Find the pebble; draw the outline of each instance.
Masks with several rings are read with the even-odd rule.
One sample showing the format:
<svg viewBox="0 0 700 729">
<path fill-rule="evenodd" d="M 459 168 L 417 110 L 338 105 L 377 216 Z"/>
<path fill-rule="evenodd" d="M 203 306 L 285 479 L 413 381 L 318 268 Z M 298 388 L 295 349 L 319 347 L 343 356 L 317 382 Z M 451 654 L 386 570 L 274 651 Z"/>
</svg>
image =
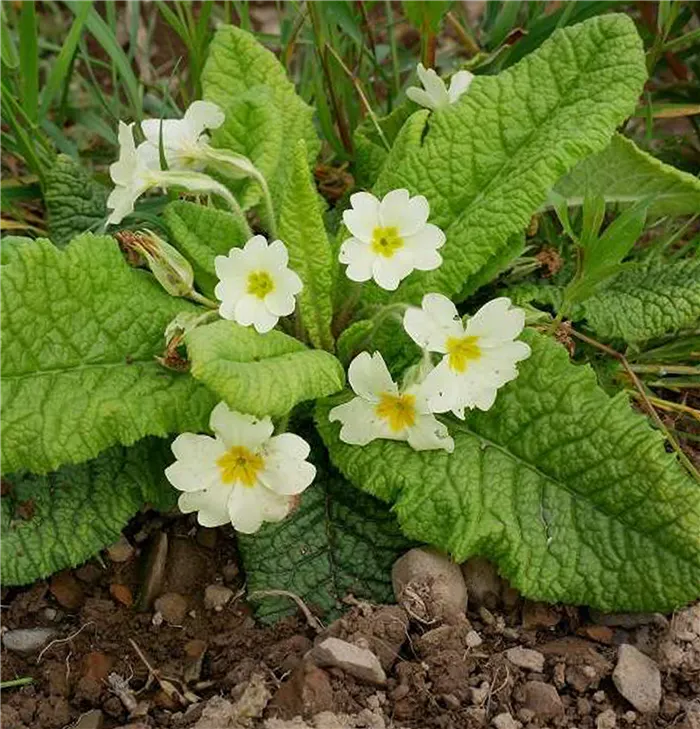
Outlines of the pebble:
<svg viewBox="0 0 700 729">
<path fill-rule="evenodd" d="M 116 601 L 127 607 L 132 607 L 134 602 L 131 590 L 128 586 L 122 584 L 114 583 L 110 585 L 110 593 Z"/>
<path fill-rule="evenodd" d="M 104 725 L 104 716 L 102 710 L 96 709 L 87 712 L 78 719 L 77 723 L 73 725 L 73 729 L 101 729 Z"/>
<path fill-rule="evenodd" d="M 134 556 L 136 551 L 125 536 L 121 533 L 119 540 L 107 548 L 107 553 L 111 561 L 117 563 L 123 563 L 131 560 Z"/>
<path fill-rule="evenodd" d="M 224 581 L 229 582 L 233 582 L 239 574 L 239 566 L 234 562 L 232 561 L 225 564 L 222 568 L 222 574 Z"/>
<path fill-rule="evenodd" d="M 75 570 L 74 575 L 80 580 L 88 584 L 94 584 L 100 580 L 103 572 L 98 566 L 91 562 L 88 562 Z"/>
<path fill-rule="evenodd" d="M 616 715 L 613 709 L 607 709 L 597 716 L 596 721 L 596 729 L 613 729 L 617 726 L 616 719 Z"/>
<path fill-rule="evenodd" d="M 99 683 L 105 680 L 112 669 L 114 664 L 114 658 L 102 652 L 94 651 L 87 654 L 83 660 L 82 671 L 82 675 Z"/>
<path fill-rule="evenodd" d="M 70 611 L 77 611 L 82 605 L 85 598 L 83 590 L 80 584 L 70 572 L 62 572 L 51 578 L 50 585 L 50 591 L 59 604 L 66 609 Z"/>
<path fill-rule="evenodd" d="M 653 713 L 659 710 L 662 692 L 660 672 L 655 662 L 631 645 L 623 644 L 618 651 L 618 661 L 613 673 L 613 681 L 620 694 L 626 699 L 641 713 Z"/>
<path fill-rule="evenodd" d="M 545 658 L 540 652 L 522 647 L 515 647 L 505 651 L 506 658 L 514 665 L 520 668 L 534 672 L 539 673 L 543 672 Z"/>
<path fill-rule="evenodd" d="M 525 702 L 525 706 L 533 712 L 538 719 L 546 721 L 561 716 L 564 712 L 564 708 L 560 697 L 555 687 L 550 684 L 539 681 L 529 681 L 524 685 Z"/>
<path fill-rule="evenodd" d="M 654 624 L 660 627 L 667 627 L 668 623 L 667 619 L 659 613 L 605 613 L 595 610 L 591 610 L 590 613 L 591 620 L 596 624 L 611 627 L 619 627 L 628 629 L 632 629 L 649 624 Z"/>
<path fill-rule="evenodd" d="M 483 557 L 474 557 L 463 563 L 461 567 L 468 593 L 470 604 L 474 607 L 484 607 L 493 610 L 500 606 L 504 584 L 498 573 L 496 567 Z"/>
<path fill-rule="evenodd" d="M 504 712 L 494 717 L 491 724 L 497 729 L 519 729 L 522 727 L 522 723 L 514 719 L 509 712 Z"/>
<path fill-rule="evenodd" d="M 374 684 L 383 685 L 386 681 L 386 675 L 377 656 L 369 650 L 336 638 L 331 637 L 324 640 L 315 646 L 311 654 L 314 661 L 321 667 L 337 667 L 363 681 Z"/>
<path fill-rule="evenodd" d="M 159 597 L 155 602 L 154 608 L 159 612 L 168 623 L 172 625 L 181 625 L 184 621 L 187 613 L 188 605 L 187 599 L 177 593 L 169 592 Z"/>
<path fill-rule="evenodd" d="M 561 614 L 557 608 L 543 603 L 526 600 L 523 605 L 522 612 L 522 627 L 527 630 L 549 629 L 554 627 L 561 621 Z"/>
<path fill-rule="evenodd" d="M 36 628 L 9 630 L 2 635 L 2 643 L 7 650 L 24 655 L 29 655 L 38 651 L 56 635 L 56 631 L 50 628 L 37 627 Z"/>
<path fill-rule="evenodd" d="M 487 700 L 491 690 L 491 688 L 488 682 L 484 682 L 478 687 L 471 687 L 469 690 L 470 699 L 472 704 L 479 706 L 483 705 Z"/>
<path fill-rule="evenodd" d="M 474 630 L 470 630 L 465 637 L 465 643 L 468 648 L 474 648 L 478 647 L 483 644 L 483 640 L 477 631 Z"/>
<path fill-rule="evenodd" d="M 413 616 L 425 621 L 438 620 L 465 613 L 467 605 L 467 588 L 460 567 L 449 559 L 447 555 L 430 548 L 414 548 L 406 553 L 395 562 L 392 569 L 392 584 L 397 602 Z"/>
<path fill-rule="evenodd" d="M 206 587 L 204 597 L 204 604 L 206 609 L 213 610 L 220 612 L 224 609 L 225 605 L 230 601 L 234 593 L 230 588 L 217 584 L 213 584 Z"/>
<path fill-rule="evenodd" d="M 310 717 L 319 713 L 332 710 L 333 706 L 333 692 L 329 676 L 327 672 L 307 661 L 303 661 L 293 670 L 288 680 L 283 683 L 277 691 L 272 702 L 273 707 L 278 711 L 283 718 L 292 718 L 297 715 Z"/>
</svg>

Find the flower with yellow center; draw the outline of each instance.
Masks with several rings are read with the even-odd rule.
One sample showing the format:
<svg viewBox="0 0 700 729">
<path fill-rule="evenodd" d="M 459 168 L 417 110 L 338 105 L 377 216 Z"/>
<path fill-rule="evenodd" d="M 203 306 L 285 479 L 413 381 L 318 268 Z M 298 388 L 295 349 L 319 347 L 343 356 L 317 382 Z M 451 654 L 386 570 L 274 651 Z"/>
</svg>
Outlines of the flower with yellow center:
<svg viewBox="0 0 700 729">
<path fill-rule="evenodd" d="M 268 244 L 264 236 L 256 235 L 247 242 L 243 249 L 232 248 L 227 256 L 216 256 L 215 267 L 219 280 L 214 293 L 221 303 L 219 311 L 223 318 L 233 320 L 244 326 L 253 325 L 258 332 L 263 333 L 272 329 L 280 317 L 291 314 L 295 307 L 295 297 L 302 289 L 302 283 L 297 274 L 288 268 L 288 256 L 286 247 L 279 239 Z"/>
<path fill-rule="evenodd" d="M 412 385 L 401 391 L 393 380 L 380 353 L 361 352 L 351 363 L 348 372 L 348 380 L 356 396 L 351 400 L 332 409 L 329 414 L 330 422 L 341 421 L 340 440 L 351 445 L 365 445 L 376 439 L 385 439 L 405 441 L 415 450 L 443 449 L 451 453 L 454 448 L 454 443 L 445 426 L 436 419 L 429 409 L 427 398 L 420 384 Z"/>
<path fill-rule="evenodd" d="M 252 533 L 258 530 L 263 522 L 273 522 L 282 520 L 293 507 L 296 497 L 312 483 L 317 469 L 307 460 L 310 450 L 309 445 L 297 435 L 288 432 L 273 437 L 273 426 L 269 417 L 259 420 L 251 416 L 230 410 L 225 403 L 219 403 L 210 414 L 210 426 L 215 436 L 186 433 L 177 436 L 171 447 L 177 460 L 165 470 L 165 475 L 175 488 L 182 491 L 177 504 L 183 513 L 196 512 L 199 523 L 210 528 L 230 522 L 239 532 Z"/>
<path fill-rule="evenodd" d="M 518 376 L 516 364 L 530 356 L 530 346 L 517 339 L 524 327 L 525 315 L 523 309 L 512 307 L 509 298 L 498 298 L 486 303 L 464 326 L 453 303 L 441 294 L 428 294 L 423 297 L 421 308 L 411 307 L 404 314 L 404 328 L 411 338 L 426 351 L 445 355 L 437 366 L 426 376 L 424 385 L 432 412 L 452 411 L 459 417 L 464 417 L 464 409 L 476 407 L 487 411 L 494 403 L 498 389 Z"/>
<path fill-rule="evenodd" d="M 427 199 L 421 195 L 410 197 L 407 189 L 399 189 L 389 192 L 381 201 L 367 192 L 354 193 L 350 198 L 351 208 L 343 213 L 343 220 L 352 237 L 345 240 L 340 248 L 339 261 L 347 265 L 346 274 L 353 281 L 363 282 L 372 279 L 381 287 L 387 290 L 395 290 L 401 281 L 414 270 L 434 270 L 442 264 L 442 258 L 438 251 L 445 243 L 445 236 L 441 229 L 428 222 L 430 209 Z"/>
</svg>

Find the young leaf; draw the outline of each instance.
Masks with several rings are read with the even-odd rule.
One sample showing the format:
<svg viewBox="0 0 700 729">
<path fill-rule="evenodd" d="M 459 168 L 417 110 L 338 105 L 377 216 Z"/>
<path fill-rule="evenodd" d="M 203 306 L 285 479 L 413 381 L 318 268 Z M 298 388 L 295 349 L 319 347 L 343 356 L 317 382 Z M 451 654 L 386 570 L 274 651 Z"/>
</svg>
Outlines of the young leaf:
<svg viewBox="0 0 700 729">
<path fill-rule="evenodd" d="M 343 388 L 345 379 L 343 368 L 335 357 L 324 351 L 307 349 L 301 342 L 276 330 L 260 335 L 250 327 L 243 327 L 229 321 L 222 320 L 206 326 L 198 327 L 185 336 L 193 376 L 212 390 L 232 408 L 261 417 L 267 415 L 274 417 L 283 417 L 298 403 L 332 394 Z"/>
<path fill-rule="evenodd" d="M 600 195 L 609 203 L 627 203 L 650 197 L 652 201 L 649 207 L 649 218 L 654 219 L 665 215 L 674 216 L 693 214 L 700 210 L 700 179 L 664 163 L 639 149 L 632 141 L 616 134 L 607 148 L 580 163 L 556 184 L 554 191 L 566 199 L 569 206 L 580 206 L 586 197 Z"/>
<path fill-rule="evenodd" d="M 431 221 L 446 230 L 447 242 L 442 251 L 444 262 L 437 271 L 412 274 L 392 297 L 396 300 L 419 302 L 425 290 L 457 295 L 466 278 L 475 274 L 506 246 L 510 236 L 523 230 L 558 178 L 585 157 L 604 148 L 617 125 L 633 110 L 646 76 L 643 48 L 633 22 L 626 16 L 610 14 L 559 30 L 534 53 L 497 76 L 478 76 L 458 103 L 432 113 L 419 144 L 408 146 L 391 164 L 387 162 L 374 191 L 381 196 L 392 189 L 406 187 L 413 194 L 425 194 L 431 205 Z"/>
<path fill-rule="evenodd" d="M 212 297 L 218 280 L 215 269 L 214 260 L 217 255 L 227 255 L 232 247 L 242 247 L 247 239 L 247 226 L 245 222 L 232 213 L 184 201 L 173 201 L 163 210 L 163 217 L 172 238 L 171 242 L 186 256 L 193 266 L 196 284 L 205 295 Z"/>
<path fill-rule="evenodd" d="M 314 345 L 319 348 L 332 350 L 334 345 L 331 326 L 333 312 L 332 293 L 333 273 L 337 260 L 332 253 L 322 215 L 322 201 L 315 188 L 308 168 L 305 142 L 301 139 L 297 145 L 279 214 L 279 236 L 286 244 L 289 254 L 289 265 L 300 277 L 304 285 L 298 299 L 299 313 L 302 323 Z"/>
<path fill-rule="evenodd" d="M 238 97 L 245 97 L 247 91 L 265 86 L 282 127 L 282 142 L 279 161 L 274 172 L 266 178 L 276 208 L 283 193 L 288 168 L 292 163 L 292 159 L 298 140 L 302 139 L 306 141 L 309 164 L 313 163 L 318 153 L 320 146 L 312 121 L 312 109 L 297 96 L 293 85 L 286 76 L 285 70 L 273 54 L 262 46 L 250 33 L 233 26 L 220 26 L 210 45 L 209 54 L 202 75 L 203 98 L 220 105 L 232 119 L 238 118 L 235 113 L 229 115 L 229 109 Z M 225 132 L 236 138 L 238 144 L 245 145 L 245 140 L 240 138 L 240 131 L 235 128 L 236 122 L 226 122 Z M 252 133 L 248 125 L 242 131 L 246 134 Z M 254 134 L 260 134 L 263 130 L 255 130 Z M 230 138 L 224 143 L 233 144 Z"/>
<path fill-rule="evenodd" d="M 174 506 L 176 491 L 164 480 L 163 470 L 170 459 L 168 446 L 162 441 L 147 439 L 128 448 L 112 447 L 93 460 L 76 466 L 65 466 L 56 472 L 43 476 L 27 474 L 11 474 L 3 477 L 3 484 L 10 490 L 1 499 L 2 540 L 0 547 L 3 583 L 13 585 L 26 584 L 68 567 L 76 566 L 118 539 L 121 528 L 147 502 L 157 508 L 166 509 Z"/>
<path fill-rule="evenodd" d="M 470 412 L 464 422 L 449 426 L 455 441 L 455 453 L 415 452 L 407 444 L 381 440 L 361 448 L 339 442 L 337 424 L 328 423 L 329 403 L 318 406 L 316 422 L 335 464 L 357 486 L 393 505 L 406 536 L 437 545 L 460 561 L 480 553 L 498 564 L 503 574 L 528 598 L 553 602 L 581 603 L 605 610 L 668 610 L 700 596 L 700 490 L 664 447 L 662 436 L 640 415 L 632 411 L 624 395 L 609 398 L 598 385 L 591 367 L 572 365 L 564 348 L 542 335 L 529 331 L 524 337 L 532 348 L 532 357 L 519 365 L 519 377 L 500 390 L 494 406 L 487 412 Z"/>
<path fill-rule="evenodd" d="M 94 229 L 103 222 L 107 215 L 106 201 L 108 193 L 106 189 L 92 180 L 86 171 L 77 161 L 66 155 L 58 155 L 54 163 L 46 172 L 44 190 L 44 200 L 47 208 L 49 221 L 49 237 L 57 246 L 65 246 L 77 235 Z"/>
<path fill-rule="evenodd" d="M 29 470 L 43 474 L 65 464 L 88 460 L 110 446 L 121 443 L 128 445 L 148 435 L 164 436 L 170 433 L 201 430 L 216 402 L 214 396 L 186 374 L 165 369 L 153 358 L 164 349 L 163 331 L 179 312 L 199 310 L 194 305 L 167 295 L 148 272 L 129 268 L 113 238 L 84 234 L 60 251 L 47 240 L 17 247 L 10 264 L 3 267 L 2 303 L 2 472 Z"/>
<path fill-rule="evenodd" d="M 253 593 L 259 590 L 288 590 L 301 597 L 307 605 L 320 608 L 328 619 L 335 619 L 343 610 L 342 599 L 348 594 L 377 603 L 392 602 L 391 567 L 396 558 L 413 545 L 401 533 L 395 518 L 388 507 L 372 497 L 360 492 L 338 475 L 324 474 L 302 496 L 298 508 L 280 524 L 267 524 L 255 535 L 238 534 L 238 545 L 246 575 L 248 592 Z M 296 611 L 295 604 L 278 596 L 255 599 L 258 617 L 267 622 Z"/>
</svg>

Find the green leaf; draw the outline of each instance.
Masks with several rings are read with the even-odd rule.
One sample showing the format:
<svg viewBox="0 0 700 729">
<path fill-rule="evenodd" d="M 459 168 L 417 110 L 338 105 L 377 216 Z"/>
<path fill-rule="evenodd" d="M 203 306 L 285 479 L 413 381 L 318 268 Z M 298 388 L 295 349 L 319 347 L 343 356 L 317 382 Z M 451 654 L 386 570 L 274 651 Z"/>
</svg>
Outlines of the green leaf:
<svg viewBox="0 0 700 729">
<path fill-rule="evenodd" d="M 424 33 L 430 32 L 435 34 L 439 31 L 443 16 L 448 12 L 452 3 L 451 0 L 403 0 L 402 7 L 405 15 L 409 22 L 416 28 Z"/>
<path fill-rule="evenodd" d="M 669 610 L 700 596 L 700 490 L 664 446 L 662 437 L 643 417 L 631 409 L 624 395 L 609 398 L 600 388 L 590 367 L 572 365 L 564 348 L 540 334 L 528 330 L 524 336 L 532 348 L 532 357 L 519 365 L 520 377 L 503 388 L 490 412 L 470 412 L 464 422 L 449 425 L 455 441 L 455 453 L 415 452 L 405 443 L 378 440 L 361 449 L 339 442 L 338 425 L 327 422 L 330 403 L 318 406 L 317 423 L 334 463 L 355 485 L 393 505 L 405 535 L 441 547 L 459 561 L 481 554 L 498 564 L 503 575 L 527 597 L 539 600 L 585 604 L 605 610 Z"/>
<path fill-rule="evenodd" d="M 1 500 L 2 540 L 0 547 L 3 582 L 10 585 L 26 584 L 68 567 L 76 566 L 116 540 L 127 521 L 147 502 L 158 508 L 167 509 L 174 505 L 174 490 L 165 480 L 163 470 L 170 460 L 166 443 L 149 438 L 129 448 L 115 447 L 109 449 L 93 460 L 76 466 L 66 466 L 49 475 L 13 474 L 3 477 L 3 485 L 10 490 Z"/>
<path fill-rule="evenodd" d="M 105 220 L 107 213 L 106 202 L 108 193 L 106 189 L 94 182 L 82 166 L 69 156 L 61 154 L 45 174 L 44 197 L 49 219 L 49 237 L 57 246 L 65 246 L 77 235 L 94 229 Z"/>
<path fill-rule="evenodd" d="M 258 93 L 260 85 L 266 87 L 282 129 L 280 156 L 276 169 L 266 177 L 276 210 L 283 194 L 297 143 L 301 138 L 306 141 L 309 165 L 315 162 L 320 146 L 312 120 L 313 110 L 298 97 L 282 66 L 273 54 L 262 46 L 250 33 L 233 26 L 220 26 L 210 44 L 209 55 L 202 74 L 203 97 L 220 105 L 227 113 L 226 131 L 230 135 L 225 144 L 233 144 L 234 137 L 239 145 L 245 146 L 247 142 L 238 135 L 254 134 L 256 139 L 268 130 L 251 130 L 249 123 L 237 126 L 237 121 L 228 122 L 229 118 L 239 120 L 239 115 L 234 105 L 239 98 L 254 98 L 245 94 L 251 89 Z"/>
<path fill-rule="evenodd" d="M 512 236 L 500 250 L 476 273 L 467 278 L 457 298 L 460 300 L 464 300 L 495 279 L 508 268 L 511 263 L 525 252 L 526 245 L 524 233 L 520 233 Z"/>
<path fill-rule="evenodd" d="M 247 240 L 247 227 L 245 222 L 232 213 L 185 201 L 173 201 L 163 211 L 163 218 L 169 231 L 172 243 L 192 264 L 197 285 L 204 294 L 211 297 L 218 280 L 215 269 L 214 260 L 217 255 L 227 255 L 232 247 L 242 247 Z"/>
<path fill-rule="evenodd" d="M 497 76 L 478 76 L 458 103 L 431 113 L 418 143 L 406 144 L 400 155 L 390 155 L 374 191 L 381 196 L 394 188 L 408 188 L 411 193 L 426 195 L 431 205 L 431 221 L 445 230 L 448 241 L 442 250 L 444 262 L 435 272 L 413 273 L 392 296 L 394 300 L 418 302 L 427 290 L 457 295 L 468 277 L 475 275 L 506 247 L 511 236 L 523 231 L 555 182 L 578 162 L 606 146 L 615 128 L 633 111 L 646 77 L 642 44 L 633 23 L 627 16 L 610 14 L 556 32 L 536 52 Z"/>
<path fill-rule="evenodd" d="M 319 608 L 329 620 L 335 619 L 343 610 L 342 599 L 348 595 L 378 603 L 394 602 L 391 584 L 391 567 L 396 558 L 413 545 L 402 535 L 395 518 L 387 507 L 378 500 L 360 492 L 338 475 L 323 475 L 302 495 L 299 508 L 282 522 L 275 524 L 265 524 L 256 535 L 238 535 L 238 546 L 245 570 L 249 594 L 261 590 L 286 590 L 298 595 L 307 605 Z M 294 612 L 297 607 L 289 600 L 276 597 L 257 598 L 257 616 L 268 623 Z"/>
<path fill-rule="evenodd" d="M 675 332 L 681 329 L 700 325 L 700 260 L 693 259 L 670 263 L 636 264 L 621 273 L 595 295 L 583 302 L 583 308 L 588 324 L 598 337 L 605 339 L 621 339 L 627 342 L 639 342 Z"/>
<path fill-rule="evenodd" d="M 250 327 L 243 327 L 229 321 L 222 320 L 206 326 L 198 327 L 186 335 L 186 339 L 192 375 L 203 383 L 234 409 L 260 417 L 267 415 L 274 417 L 284 416 L 298 403 L 332 394 L 344 387 L 344 370 L 336 358 L 324 351 L 307 349 L 301 342 L 276 330 L 260 335 Z"/>
<path fill-rule="evenodd" d="M 616 134 L 607 148 L 600 153 L 590 157 L 579 164 L 556 184 L 554 191 L 565 198 L 569 206 L 580 206 L 586 197 L 600 195 L 609 203 L 630 203 L 649 197 L 653 198 L 649 208 L 649 214 L 652 219 L 667 215 L 673 216 L 695 214 L 700 208 L 700 179 L 664 163 L 639 149 L 632 141 Z"/>
<path fill-rule="evenodd" d="M 249 158 L 266 179 L 272 179 L 279 163 L 282 151 L 283 131 L 283 121 L 268 89 L 264 86 L 255 86 L 232 101 L 226 109 L 226 119 L 224 125 L 211 135 L 214 146 L 224 148 L 245 156 Z M 259 184 L 249 178 L 234 181 L 226 180 L 245 211 L 261 201 L 262 191 Z"/>
<path fill-rule="evenodd" d="M 163 329 L 180 312 L 199 309 L 164 292 L 149 273 L 128 267 L 114 239 L 84 234 L 61 251 L 46 240 L 19 247 L 11 263 L 3 267 L 2 304 L 2 466 L 4 473 L 26 469 L 43 474 L 64 464 L 86 461 L 114 444 L 128 445 L 148 435 L 164 436 L 173 432 L 196 431 L 204 427 L 216 401 L 213 395 L 186 374 L 166 370 L 153 358 L 164 349 Z"/>
<path fill-rule="evenodd" d="M 334 343 L 331 327 L 333 312 L 332 294 L 333 272 L 337 266 L 336 259 L 332 252 L 323 220 L 323 202 L 317 192 L 308 168 L 305 142 L 301 139 L 297 145 L 288 185 L 284 194 L 279 214 L 279 236 L 287 246 L 290 266 L 300 277 L 304 286 L 298 298 L 299 313 L 302 322 L 314 346 L 332 351 Z"/>
</svg>

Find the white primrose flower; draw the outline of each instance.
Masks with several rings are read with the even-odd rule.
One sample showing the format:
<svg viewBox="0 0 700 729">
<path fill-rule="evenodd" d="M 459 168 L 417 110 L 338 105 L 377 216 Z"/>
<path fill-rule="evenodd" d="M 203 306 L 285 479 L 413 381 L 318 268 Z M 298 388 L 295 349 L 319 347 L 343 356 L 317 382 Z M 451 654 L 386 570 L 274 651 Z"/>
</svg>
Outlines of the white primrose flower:
<svg viewBox="0 0 700 729">
<path fill-rule="evenodd" d="M 420 81 L 424 88 L 410 87 L 405 91 L 409 99 L 422 106 L 432 110 L 446 107 L 456 102 L 469 88 L 474 77 L 469 71 L 463 70 L 457 72 L 453 75 L 448 89 L 443 81 L 433 69 L 426 69 L 420 62 L 417 67 L 417 73 Z"/>
<path fill-rule="evenodd" d="M 216 256 L 215 268 L 219 281 L 215 288 L 215 295 L 221 302 L 219 313 L 223 318 L 235 321 L 242 326 L 254 326 L 259 333 L 268 332 L 275 326 L 279 318 L 291 314 L 295 307 L 295 297 L 304 287 L 298 275 L 288 267 L 288 255 L 286 247 L 282 241 L 276 240 L 268 245 L 264 236 L 256 235 L 247 242 L 243 249 L 232 248 L 227 256 Z"/>
<path fill-rule="evenodd" d="M 464 418 L 464 408 L 476 408 L 486 411 L 494 404 L 498 388 L 519 376 L 516 364 L 530 356 L 530 346 L 517 339 L 524 327 L 525 313 L 523 309 L 511 306 L 511 301 L 504 297 L 495 299 L 482 306 L 464 327 L 453 302 L 443 295 L 432 293 L 424 296 L 421 308 L 409 307 L 404 316 L 404 328 L 411 338 L 426 351 L 445 354 L 441 361 L 426 377 L 424 384 L 431 410 L 437 413 L 451 411 L 460 418 Z"/>
<path fill-rule="evenodd" d="M 115 185 L 107 200 L 107 207 L 112 211 L 107 219 L 108 224 L 118 224 L 133 211 L 136 200 L 148 190 L 158 187 L 166 188 L 173 186 L 182 187 L 194 192 L 214 193 L 224 198 L 233 209 L 239 209 L 237 202 L 226 188 L 211 177 L 195 171 L 169 170 L 161 170 L 158 148 L 144 142 L 136 147 L 133 135 L 133 124 L 126 124 L 120 120 L 118 134 L 120 148 L 119 159 L 110 166 L 110 175 Z"/>
<path fill-rule="evenodd" d="M 372 278 L 382 289 L 395 290 L 401 281 L 415 269 L 426 271 L 438 268 L 443 260 L 437 250 L 445 244 L 445 235 L 439 227 L 427 222 L 430 210 L 428 200 L 420 194 L 411 198 L 407 189 L 397 189 L 388 193 L 381 201 L 368 192 L 357 192 L 350 197 L 351 208 L 343 213 L 343 222 L 353 236 L 342 243 L 339 256 L 340 263 L 347 264 L 346 274 L 352 281 L 363 282 Z"/>
<path fill-rule="evenodd" d="M 329 414 L 329 421 L 341 421 L 340 439 L 345 443 L 363 446 L 376 439 L 385 439 L 405 441 L 415 450 L 426 450 L 443 449 L 451 453 L 454 449 L 454 443 L 446 427 L 436 419 L 430 410 L 427 397 L 421 384 L 414 384 L 401 391 L 392 379 L 381 354 L 377 351 L 372 355 L 363 351 L 351 362 L 348 372 L 348 380 L 357 397 L 332 409 Z"/>
<path fill-rule="evenodd" d="M 180 434 L 170 446 L 177 460 L 165 470 L 166 477 L 175 488 L 183 492 L 177 503 L 183 513 L 198 512 L 197 520 L 202 526 L 215 527 L 230 522 L 236 530 L 245 533 L 257 532 L 263 522 L 276 522 L 284 518 L 294 506 L 296 496 L 305 490 L 314 480 L 316 468 L 306 460 L 310 452 L 309 444 L 297 435 L 288 432 L 272 437 L 273 425 L 269 416 L 259 420 L 251 416 L 230 410 L 222 401 L 213 410 L 210 417 L 210 426 L 216 436 L 187 433 Z"/>
</svg>

